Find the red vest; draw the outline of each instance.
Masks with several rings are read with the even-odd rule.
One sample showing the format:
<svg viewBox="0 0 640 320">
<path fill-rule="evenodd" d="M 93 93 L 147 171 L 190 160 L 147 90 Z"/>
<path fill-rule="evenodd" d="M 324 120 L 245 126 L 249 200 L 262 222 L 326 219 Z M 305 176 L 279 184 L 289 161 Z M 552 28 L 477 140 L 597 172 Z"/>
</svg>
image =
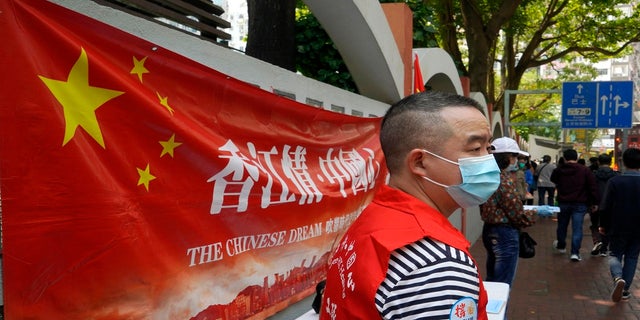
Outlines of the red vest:
<svg viewBox="0 0 640 320">
<path fill-rule="evenodd" d="M 380 315 L 375 304 L 375 295 L 379 286 L 385 278 L 391 252 L 397 249 L 426 237 L 442 242 L 461 250 L 471 257 L 469 250 L 470 244 L 462 234 L 440 213 L 426 204 L 403 192 L 385 185 L 380 188 L 373 201 L 360 215 L 343 237 L 330 261 L 320 315 L 320 320 L 379 319 Z M 487 319 L 486 309 L 487 297 L 481 278 L 479 278 L 478 320 Z"/>
</svg>

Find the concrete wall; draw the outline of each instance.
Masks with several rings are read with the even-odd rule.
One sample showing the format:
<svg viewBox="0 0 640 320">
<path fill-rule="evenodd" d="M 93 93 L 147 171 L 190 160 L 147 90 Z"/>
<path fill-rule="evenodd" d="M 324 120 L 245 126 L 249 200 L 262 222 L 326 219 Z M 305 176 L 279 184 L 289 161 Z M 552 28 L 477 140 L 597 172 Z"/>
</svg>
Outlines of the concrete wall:
<svg viewBox="0 0 640 320">
<path fill-rule="evenodd" d="M 529 152 L 531 156 L 531 159 L 537 160 L 541 160 L 544 155 L 548 155 L 552 157 L 552 162 L 556 162 L 561 155 L 561 147 L 558 143 L 547 137 L 538 136 L 530 134 L 528 143 L 529 147 Z"/>
</svg>

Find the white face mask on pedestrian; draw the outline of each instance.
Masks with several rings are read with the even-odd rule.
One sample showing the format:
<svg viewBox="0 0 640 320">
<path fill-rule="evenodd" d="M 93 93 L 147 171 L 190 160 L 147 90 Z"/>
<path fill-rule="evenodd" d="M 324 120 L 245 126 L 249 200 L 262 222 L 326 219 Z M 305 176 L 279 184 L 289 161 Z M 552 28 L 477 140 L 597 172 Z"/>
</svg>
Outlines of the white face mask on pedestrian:
<svg viewBox="0 0 640 320">
<path fill-rule="evenodd" d="M 458 159 L 458 162 L 452 161 L 427 150 L 421 150 L 444 161 L 451 164 L 457 165 L 460 171 L 462 179 L 462 183 L 458 185 L 449 186 L 435 181 L 425 175 L 422 178 L 436 185 L 443 187 L 457 204 L 464 208 L 476 206 L 486 202 L 489 197 L 496 191 L 500 184 L 500 170 L 492 154 L 483 156 L 463 158 Z"/>
</svg>

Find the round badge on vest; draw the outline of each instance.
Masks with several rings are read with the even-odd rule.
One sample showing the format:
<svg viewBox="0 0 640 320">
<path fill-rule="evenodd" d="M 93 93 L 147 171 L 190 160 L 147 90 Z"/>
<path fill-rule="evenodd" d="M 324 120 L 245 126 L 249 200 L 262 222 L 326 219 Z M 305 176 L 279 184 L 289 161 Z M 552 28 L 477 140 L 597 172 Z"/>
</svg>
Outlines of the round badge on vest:
<svg viewBox="0 0 640 320">
<path fill-rule="evenodd" d="M 463 297 L 453 304 L 450 315 L 449 319 L 454 320 L 478 320 L 478 308 L 476 300 L 470 297 Z"/>
</svg>

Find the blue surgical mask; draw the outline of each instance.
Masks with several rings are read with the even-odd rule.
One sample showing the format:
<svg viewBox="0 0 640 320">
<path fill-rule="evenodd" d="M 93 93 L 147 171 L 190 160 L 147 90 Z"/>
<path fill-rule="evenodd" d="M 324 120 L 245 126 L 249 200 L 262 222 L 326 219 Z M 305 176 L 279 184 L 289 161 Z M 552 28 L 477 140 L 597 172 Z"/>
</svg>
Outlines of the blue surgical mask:
<svg viewBox="0 0 640 320">
<path fill-rule="evenodd" d="M 448 186 L 437 182 L 425 176 L 422 177 L 428 181 L 444 188 L 458 205 L 463 208 L 473 207 L 484 203 L 496 191 L 500 184 L 500 170 L 492 154 L 476 157 L 461 158 L 456 162 L 450 160 L 428 151 L 422 150 L 444 161 L 458 166 L 462 177 L 462 183 L 458 185 Z"/>
</svg>

